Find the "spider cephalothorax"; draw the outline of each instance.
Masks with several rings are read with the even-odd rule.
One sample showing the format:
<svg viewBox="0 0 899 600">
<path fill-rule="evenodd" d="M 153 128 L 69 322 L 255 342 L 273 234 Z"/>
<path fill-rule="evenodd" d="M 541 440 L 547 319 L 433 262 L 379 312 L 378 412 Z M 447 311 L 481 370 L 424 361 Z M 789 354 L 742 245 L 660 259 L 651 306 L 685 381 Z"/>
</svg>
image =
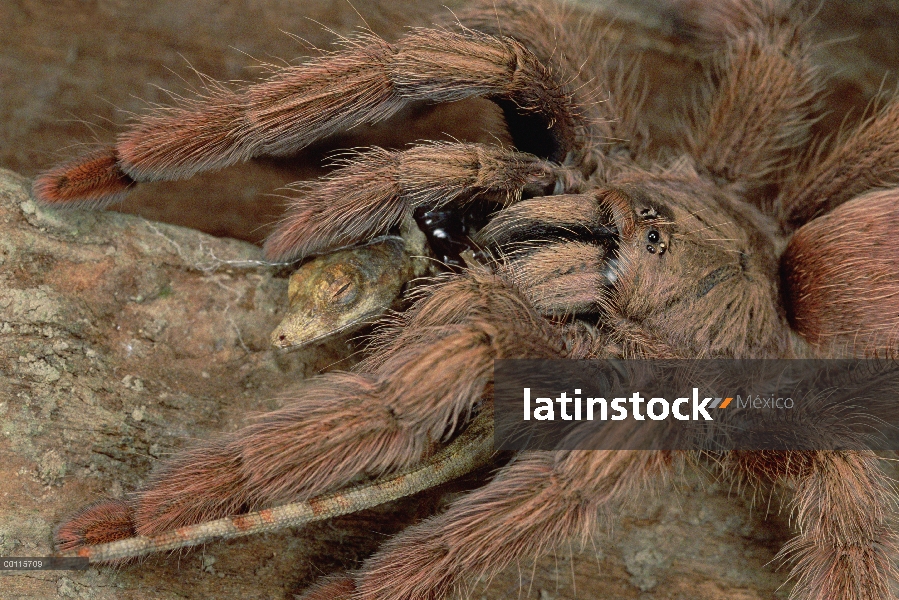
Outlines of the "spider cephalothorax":
<svg viewBox="0 0 899 600">
<path fill-rule="evenodd" d="M 658 176 L 634 174 L 615 181 L 616 187 L 605 196 L 624 203 L 628 213 L 621 217 L 619 244 L 613 301 L 622 328 L 640 328 L 645 338 L 653 340 L 682 356 L 768 356 L 783 355 L 787 348 L 778 293 L 776 239 L 772 223 L 752 207 L 721 191 L 693 174 Z"/>
<path fill-rule="evenodd" d="M 442 102 L 477 96 L 489 98 L 502 107 L 514 146 L 427 142 L 399 152 L 374 148 L 347 159 L 328 177 L 306 186 L 265 248 L 271 258 L 305 257 L 372 243 L 405 244 L 405 252 L 382 253 L 406 266 L 416 220 L 432 243 L 451 229 L 427 230 L 429 222 L 457 219 L 451 270 L 409 295 L 406 311 L 385 321 L 359 368 L 309 379 L 289 406 L 174 458 L 128 501 L 111 501 L 87 508 L 59 529 L 60 548 L 99 559 L 121 557 L 104 544 L 139 534 L 143 549 L 160 549 L 164 536 L 193 538 L 195 524 L 299 499 L 309 514 L 328 514 L 323 505 L 361 506 L 339 492 L 361 477 L 380 478 L 421 464 L 476 414 L 489 414 L 493 360 L 505 358 L 725 357 L 784 358 L 893 352 L 899 320 L 899 262 L 887 242 L 899 219 L 895 206 L 899 147 L 899 102 L 889 102 L 869 120 L 826 146 L 811 139 L 820 76 L 810 61 L 803 7 L 771 0 L 736 0 L 692 6 L 682 21 L 698 40 L 720 54 L 708 62 L 709 82 L 679 121 L 682 135 L 676 148 L 654 148 L 641 117 L 636 82 L 609 60 L 607 47 L 569 11 L 547 2 L 504 0 L 475 7 L 448 28 L 417 30 L 392 44 L 364 35 L 341 51 L 279 72 L 266 81 L 238 90 L 214 87 L 207 96 L 142 117 L 109 148 L 41 175 L 33 190 L 44 204 L 106 203 L 141 181 L 179 178 L 258 156 L 289 154 L 330 133 L 386 117 L 410 101 Z M 354 574 L 310 592 L 310 598 L 441 598 L 462 588 L 465 574 L 497 570 L 518 557 L 592 530 L 597 512 L 612 509 L 670 470 L 682 453 L 610 451 L 522 452 L 485 486 L 454 502 L 447 511 L 392 538 Z M 785 479 L 795 481 L 797 538 L 785 551 L 795 558 L 796 596 L 827 599 L 889 597 L 895 536 L 888 523 L 893 496 L 872 452 L 848 451 L 789 454 L 740 453 L 719 461 L 736 478 L 767 485 Z M 349 285 L 333 278 L 308 288 L 345 299 Z M 272 510 L 232 518 L 233 529 L 274 520 Z"/>
<path fill-rule="evenodd" d="M 636 170 L 617 176 L 609 185 L 586 194 L 564 197 L 564 207 L 558 197 L 527 200 L 499 214 L 479 235 L 478 240 L 510 251 L 506 269 L 540 311 L 548 315 L 575 311 L 585 319 L 594 314 L 601 329 L 628 346 L 618 350 L 626 355 L 649 356 L 673 355 L 688 356 L 784 356 L 790 347 L 779 295 L 777 246 L 781 245 L 775 222 L 754 208 L 690 172 L 651 174 Z M 551 221 L 543 213 L 555 213 Z M 556 237 L 556 245 L 546 239 Z"/>
</svg>

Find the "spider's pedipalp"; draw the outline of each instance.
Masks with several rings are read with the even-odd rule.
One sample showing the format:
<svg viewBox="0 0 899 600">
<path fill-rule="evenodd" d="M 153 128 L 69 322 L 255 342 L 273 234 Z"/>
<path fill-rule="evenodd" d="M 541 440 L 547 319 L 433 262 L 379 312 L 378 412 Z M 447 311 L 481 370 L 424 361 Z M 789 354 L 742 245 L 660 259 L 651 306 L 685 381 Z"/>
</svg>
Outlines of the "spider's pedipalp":
<svg viewBox="0 0 899 600">
<path fill-rule="evenodd" d="M 584 185 L 582 177 L 576 170 L 551 163 L 532 155 L 483 144 L 442 143 L 418 145 L 404 151 L 393 152 L 377 148 L 371 149 L 350 160 L 333 174 L 305 188 L 301 197 L 296 200 L 281 225 L 267 240 L 264 251 L 271 258 L 281 260 L 318 253 L 359 242 L 384 233 L 419 207 L 440 208 L 453 202 L 468 201 L 479 195 L 502 204 L 518 200 L 524 192 L 542 194 L 559 186 L 566 191 L 577 191 Z"/>
<path fill-rule="evenodd" d="M 501 471 L 493 481 L 456 502 L 443 514 L 408 529 L 385 543 L 377 553 L 365 563 L 357 579 L 357 591 L 353 597 L 362 600 L 419 600 L 448 597 L 467 591 L 461 578 L 481 574 L 489 576 L 517 559 L 543 552 L 571 538 L 586 540 L 593 533 L 599 514 L 633 498 L 669 472 L 671 457 L 662 452 L 605 451 L 526 452 Z"/>
<path fill-rule="evenodd" d="M 569 194 L 530 199 L 505 208 L 492 216 L 490 221 L 476 234 L 475 241 L 486 246 L 502 246 L 521 241 L 539 240 L 545 237 L 566 239 L 603 238 L 617 235 L 611 215 L 601 205 L 593 193 Z"/>
<path fill-rule="evenodd" d="M 532 304 L 542 313 L 549 316 L 562 316 L 578 314 L 596 314 L 601 312 L 609 297 L 608 288 L 615 282 L 614 245 L 608 246 L 573 241 L 549 244 L 533 251 L 510 257 L 506 270 L 513 281 L 523 290 Z"/>
<path fill-rule="evenodd" d="M 608 289 L 616 279 L 616 251 L 618 247 L 619 231 L 610 205 L 600 202 L 595 193 L 552 196 L 527 200 L 499 211 L 477 235 L 475 241 L 490 249 L 497 248 L 505 263 L 502 268 L 540 312 L 548 316 L 561 316 L 599 312 L 608 297 Z"/>
</svg>

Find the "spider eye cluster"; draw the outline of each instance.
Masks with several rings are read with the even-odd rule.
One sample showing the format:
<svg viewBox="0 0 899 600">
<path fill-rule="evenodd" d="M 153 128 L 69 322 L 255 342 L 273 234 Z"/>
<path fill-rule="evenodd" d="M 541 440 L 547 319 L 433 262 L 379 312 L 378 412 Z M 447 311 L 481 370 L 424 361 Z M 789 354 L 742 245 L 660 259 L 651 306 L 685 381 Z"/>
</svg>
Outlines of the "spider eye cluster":
<svg viewBox="0 0 899 600">
<path fill-rule="evenodd" d="M 645 250 L 651 254 L 656 254 L 663 255 L 667 250 L 668 246 L 666 242 L 662 241 L 662 237 L 658 230 L 654 229 L 650 229 L 647 233 L 646 238 L 648 243 Z"/>
</svg>

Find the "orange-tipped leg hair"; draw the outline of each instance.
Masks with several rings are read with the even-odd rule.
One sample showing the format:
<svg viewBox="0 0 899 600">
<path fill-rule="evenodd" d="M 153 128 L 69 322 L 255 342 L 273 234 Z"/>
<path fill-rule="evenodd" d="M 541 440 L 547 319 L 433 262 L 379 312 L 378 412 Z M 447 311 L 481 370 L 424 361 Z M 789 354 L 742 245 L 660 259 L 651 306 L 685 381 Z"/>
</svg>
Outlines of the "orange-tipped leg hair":
<svg viewBox="0 0 899 600">
<path fill-rule="evenodd" d="M 64 524 L 58 528 L 55 534 L 56 547 L 61 551 L 76 550 L 83 547 L 112 542 L 134 536 L 133 518 L 130 505 L 126 502 L 119 500 L 110 500 L 99 502 L 87 507 L 72 517 Z"/>
<path fill-rule="evenodd" d="M 54 168 L 36 178 L 33 187 L 34 196 L 39 201 L 50 206 L 101 207 L 120 200 L 134 184 L 134 180 L 121 170 L 113 148 L 106 148 Z"/>
</svg>

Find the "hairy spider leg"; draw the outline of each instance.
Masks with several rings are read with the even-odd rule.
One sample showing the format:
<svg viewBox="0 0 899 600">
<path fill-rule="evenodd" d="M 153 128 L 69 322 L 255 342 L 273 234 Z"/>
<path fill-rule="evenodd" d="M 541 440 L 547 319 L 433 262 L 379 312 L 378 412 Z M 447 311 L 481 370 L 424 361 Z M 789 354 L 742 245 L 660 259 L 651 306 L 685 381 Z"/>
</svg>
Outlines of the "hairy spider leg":
<svg viewBox="0 0 899 600">
<path fill-rule="evenodd" d="M 199 172 L 222 168 L 254 157 L 289 155 L 328 135 L 387 118 L 410 101 L 446 102 L 482 96 L 511 103 L 517 111 L 539 116 L 546 133 L 542 142 L 549 158 L 560 163 L 586 134 L 586 125 L 567 91 L 550 70 L 519 42 L 466 29 L 459 32 L 422 28 L 390 44 L 372 35 L 361 35 L 346 42 L 348 49 L 319 57 L 299 66 L 280 69 L 265 81 L 234 91 L 219 84 L 211 85 L 204 98 L 182 99 L 180 107 L 160 107 L 140 118 L 119 137 L 114 147 L 62 166 L 38 177 L 33 188 L 37 199 L 50 205 L 74 202 L 104 203 L 119 196 L 134 181 L 185 179 Z"/>
<path fill-rule="evenodd" d="M 405 151 L 389 151 L 378 148 L 370 149 L 344 161 L 341 167 L 325 178 L 300 186 L 301 194 L 292 204 L 277 230 L 266 240 L 265 251 L 270 258 L 281 260 L 321 253 L 330 249 L 351 245 L 384 233 L 411 215 L 416 208 L 438 209 L 451 204 L 455 206 L 483 197 L 494 202 L 508 203 L 517 201 L 525 191 L 540 195 L 557 191 L 580 191 L 585 184 L 583 176 L 578 170 L 552 163 L 532 155 L 489 145 L 454 143 L 431 143 L 417 145 Z"/>
</svg>

